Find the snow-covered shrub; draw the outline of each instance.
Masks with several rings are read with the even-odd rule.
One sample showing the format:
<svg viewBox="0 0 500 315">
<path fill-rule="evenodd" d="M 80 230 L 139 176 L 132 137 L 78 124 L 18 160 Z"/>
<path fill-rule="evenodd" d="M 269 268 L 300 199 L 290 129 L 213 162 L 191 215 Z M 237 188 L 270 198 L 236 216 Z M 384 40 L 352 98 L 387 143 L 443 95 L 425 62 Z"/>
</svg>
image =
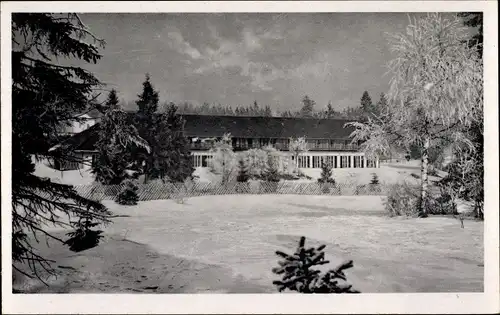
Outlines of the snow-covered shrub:
<svg viewBox="0 0 500 315">
<path fill-rule="evenodd" d="M 389 187 L 386 203 L 385 201 L 385 208 L 391 216 L 418 216 L 420 208 L 420 191 L 418 186 L 410 184 L 406 182 L 394 184 Z"/>
<path fill-rule="evenodd" d="M 125 205 L 136 205 L 138 202 L 138 187 L 134 180 L 127 180 L 123 188 L 120 192 L 116 197 L 115 200 L 118 204 Z"/>
</svg>

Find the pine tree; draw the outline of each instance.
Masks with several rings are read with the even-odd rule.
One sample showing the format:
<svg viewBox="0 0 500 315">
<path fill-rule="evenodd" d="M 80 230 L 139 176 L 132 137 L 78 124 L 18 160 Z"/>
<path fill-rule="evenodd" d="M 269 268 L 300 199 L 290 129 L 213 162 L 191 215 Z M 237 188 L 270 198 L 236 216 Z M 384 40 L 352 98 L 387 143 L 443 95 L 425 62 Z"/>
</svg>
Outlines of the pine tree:
<svg viewBox="0 0 500 315">
<path fill-rule="evenodd" d="M 206 102 L 205 102 L 201 105 L 200 110 L 200 114 L 205 115 L 210 115 L 210 105 Z"/>
<path fill-rule="evenodd" d="M 151 84 L 149 74 L 146 74 L 146 78 L 142 85 L 143 85 L 142 93 L 138 95 L 138 99 L 136 102 L 138 109 L 137 115 L 135 118 L 135 125 L 138 127 L 140 135 L 150 144 L 151 150 L 148 152 L 138 149 L 133 151 L 132 158 L 136 162 L 136 167 L 140 169 L 144 175 L 144 182 L 147 183 L 151 178 L 156 176 L 155 167 L 155 158 L 157 154 L 158 145 L 155 140 L 158 133 L 156 122 L 156 117 L 155 113 L 157 110 L 159 99 L 158 93 Z"/>
<path fill-rule="evenodd" d="M 76 227 L 75 231 L 69 232 L 66 235 L 70 237 L 63 244 L 68 245 L 71 251 L 78 252 L 97 246 L 100 240 L 103 236 L 101 230 L 95 230 L 95 227 L 99 225 L 89 218 L 81 217 L 76 221 L 72 222 Z"/>
<path fill-rule="evenodd" d="M 98 139 L 96 143 L 97 159 L 92 167 L 92 171 L 95 175 L 98 182 L 108 185 L 115 185 L 119 184 L 128 177 L 126 171 L 131 162 L 131 156 L 133 149 L 138 148 L 148 150 L 149 147 L 145 140 L 140 137 L 136 128 L 129 121 L 126 114 L 119 109 L 117 94 L 113 89 L 109 94 L 105 106 L 105 111 L 103 116 L 99 125 Z"/>
<path fill-rule="evenodd" d="M 120 192 L 116 197 L 115 200 L 118 204 L 125 205 L 137 205 L 139 198 L 137 192 L 138 192 L 138 188 L 137 184 L 133 181 L 131 180 L 127 180 L 123 188 Z"/>
<path fill-rule="evenodd" d="M 333 184 L 336 182 L 335 181 L 332 177 L 332 167 L 329 163 L 323 162 L 322 161 L 321 170 L 321 174 L 319 180 L 318 178 L 318 182 L 323 183 L 328 183 Z"/>
<path fill-rule="evenodd" d="M 323 162 L 322 161 L 321 170 L 321 174 L 319 179 L 318 180 L 322 187 L 321 188 L 324 194 L 325 193 L 329 193 L 330 191 L 331 186 L 335 186 L 335 181 L 332 177 L 332 167 L 329 163 Z"/>
<path fill-rule="evenodd" d="M 264 180 L 266 181 L 269 188 L 270 188 L 270 192 L 274 192 L 277 191 L 278 187 L 278 183 L 280 180 L 280 176 L 278 167 L 277 162 L 275 157 L 269 154 L 267 160 L 267 166 L 265 171 L 263 175 Z"/>
<path fill-rule="evenodd" d="M 324 249 L 327 245 L 321 245 L 318 247 L 305 248 L 305 237 L 301 237 L 299 243 L 298 247 L 294 254 L 290 255 L 280 251 L 276 251 L 276 254 L 284 260 L 278 261 L 279 267 L 273 268 L 272 272 L 278 275 L 282 275 L 282 280 L 272 281 L 280 293 L 286 290 L 302 293 L 360 293 L 359 291 L 352 289 L 352 285 L 347 284 L 347 277 L 343 271 L 353 267 L 353 261 L 346 261 L 337 267 L 322 274 L 320 270 L 313 268 L 330 263 L 325 258 Z M 340 279 L 343 282 L 339 283 Z"/>
<path fill-rule="evenodd" d="M 248 182 L 248 181 L 250 177 L 248 173 L 248 167 L 246 163 L 244 158 L 241 158 L 238 162 L 238 172 L 237 181 L 240 182 Z"/>
<path fill-rule="evenodd" d="M 138 95 L 138 99 L 136 103 L 138 107 L 138 113 L 147 116 L 152 116 L 156 112 L 158 108 L 159 98 L 158 92 L 154 90 L 154 88 L 151 83 L 149 74 L 146 74 L 146 78 L 143 84 L 143 88 L 142 93 Z"/>
<path fill-rule="evenodd" d="M 372 117 L 374 110 L 374 106 L 372 102 L 371 98 L 368 92 L 369 91 L 364 91 L 364 92 L 361 99 L 361 110 L 363 111 L 363 115 L 366 117 Z"/>
<path fill-rule="evenodd" d="M 372 178 L 370 182 L 371 185 L 378 185 L 380 183 L 378 177 L 379 176 L 375 173 L 373 173 L 372 176 Z"/>
<path fill-rule="evenodd" d="M 330 101 L 327 106 L 327 108 L 325 112 L 325 118 L 330 119 L 336 118 L 337 114 L 338 115 L 336 111 L 334 109 Z"/>
<path fill-rule="evenodd" d="M 385 94 L 386 93 L 381 93 L 380 96 L 380 98 L 376 105 L 374 106 L 373 110 L 373 114 L 378 117 L 380 118 L 381 114 L 385 112 L 387 109 L 387 98 Z"/>
<path fill-rule="evenodd" d="M 311 118 L 313 115 L 315 103 L 315 101 L 311 100 L 307 95 L 302 99 L 303 106 L 300 111 L 300 116 L 304 118 Z"/>
<path fill-rule="evenodd" d="M 84 218 L 91 223 L 82 228 L 87 233 L 97 225 L 108 222 L 109 212 L 101 203 L 82 197 L 71 186 L 52 182 L 34 174 L 35 167 L 33 157 L 37 161 L 47 155 L 48 149 L 53 145 L 60 142 L 58 124 L 78 120 L 74 115 L 89 109 L 89 105 L 94 106 L 96 97 L 91 91 L 101 84 L 94 75 L 81 67 L 62 64 L 57 61 L 64 58 L 76 58 L 88 63 L 96 63 L 101 57 L 98 51 L 98 46 L 103 46 L 104 42 L 95 37 L 76 14 L 14 13 L 12 17 L 12 189 L 12 250 L 13 268 L 30 277 L 40 277 L 40 267 L 52 273 L 52 267 L 48 261 L 37 253 L 28 234 L 44 235 L 49 239 L 65 242 L 44 227 L 50 224 L 61 225 L 79 230 L 80 226 L 77 222 L 68 222 L 64 219 L 70 215 L 77 218 Z M 22 271 L 17 264 L 24 264 L 29 267 L 30 271 Z M 62 152 L 61 158 L 69 160 L 68 152 Z M 97 244 L 99 239 L 95 234 L 89 233 L 94 236 L 93 243 Z M 83 41 L 90 38 L 93 44 Z"/>
<path fill-rule="evenodd" d="M 273 115 L 272 116 L 272 111 L 269 105 L 267 105 L 264 110 L 264 116 L 267 117 L 272 117 Z"/>
<path fill-rule="evenodd" d="M 110 93 L 109 93 L 105 103 L 106 108 L 104 109 L 111 111 L 120 109 L 119 102 L 117 94 L 117 92 L 115 89 L 111 89 Z"/>
<path fill-rule="evenodd" d="M 189 141 L 184 135 L 184 121 L 181 116 L 177 114 L 177 108 L 174 103 L 170 103 L 165 113 L 155 115 L 154 126 L 156 133 L 153 138 L 152 145 L 154 145 L 155 149 L 150 160 L 152 164 L 148 174 L 149 179 L 167 179 L 173 182 L 182 182 L 191 177 L 194 170 L 190 150 Z"/>
<path fill-rule="evenodd" d="M 253 106 L 251 109 L 251 116 L 259 116 L 260 114 L 260 108 L 258 104 L 257 105 L 257 101 L 254 101 Z"/>
<path fill-rule="evenodd" d="M 483 54 L 483 12 L 465 12 L 457 14 L 464 19 L 464 24 L 469 27 L 476 28 L 477 31 L 468 42 L 470 48 L 476 49 L 481 57 Z"/>
</svg>

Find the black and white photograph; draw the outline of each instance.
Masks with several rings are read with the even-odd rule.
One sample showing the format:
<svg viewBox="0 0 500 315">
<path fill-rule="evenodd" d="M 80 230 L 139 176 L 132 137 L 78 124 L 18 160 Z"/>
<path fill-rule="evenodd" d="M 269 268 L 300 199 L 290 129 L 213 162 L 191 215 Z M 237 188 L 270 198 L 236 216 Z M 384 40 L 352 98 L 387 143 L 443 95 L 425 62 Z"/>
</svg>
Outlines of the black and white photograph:
<svg viewBox="0 0 500 315">
<path fill-rule="evenodd" d="M 254 10 L 242 11 L 248 4 L 227 1 L 227 9 L 208 3 L 177 3 L 174 10 L 149 3 L 145 13 L 138 4 L 127 12 L 125 2 L 108 3 L 110 10 L 88 3 L 74 7 L 46 3 L 39 8 L 2 2 L 2 291 L 13 300 L 49 297 L 60 300 L 84 294 L 125 301 L 146 296 L 157 301 L 178 296 L 209 299 L 252 297 L 254 302 L 229 309 L 233 312 L 249 312 L 262 296 L 321 297 L 323 304 L 340 295 L 357 305 L 370 295 L 439 294 L 466 305 L 468 293 L 478 303 L 452 309 L 466 311 L 498 312 L 498 91 L 497 2 L 462 2 L 463 9 L 438 9 L 407 0 L 407 10 L 392 11 L 389 2 L 377 1 L 382 9 L 371 12 L 355 1 L 337 11 L 333 0 L 323 10 L 317 1 L 312 12 L 302 0 L 303 11 L 289 10 L 295 3 L 254 2 Z M 431 311 L 423 297 L 415 308 L 400 308 L 399 312 Z M 437 295 L 429 303 L 446 312 Z M 10 303 L 9 313 L 21 312 L 18 304 Z M 103 301 L 108 312 L 121 305 Z M 282 309 L 299 314 L 308 307 Z M 193 306 L 176 305 L 175 311 L 183 312 Z M 334 304 L 322 310 L 338 311 Z M 31 304 L 31 312 L 44 312 Z"/>
</svg>

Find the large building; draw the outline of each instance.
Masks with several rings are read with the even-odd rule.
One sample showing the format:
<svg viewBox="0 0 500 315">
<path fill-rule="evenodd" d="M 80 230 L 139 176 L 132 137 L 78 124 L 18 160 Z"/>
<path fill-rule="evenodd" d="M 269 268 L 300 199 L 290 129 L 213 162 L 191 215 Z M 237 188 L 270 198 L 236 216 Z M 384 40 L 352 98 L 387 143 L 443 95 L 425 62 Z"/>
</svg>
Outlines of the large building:
<svg viewBox="0 0 500 315">
<path fill-rule="evenodd" d="M 210 150 L 212 141 L 221 138 L 226 134 L 230 134 L 233 148 L 235 152 L 265 147 L 270 145 L 279 150 L 301 168 L 320 168 L 323 161 L 331 164 L 333 168 L 374 168 L 379 166 L 378 159 L 371 160 L 365 158 L 364 153 L 359 151 L 359 144 L 351 144 L 350 135 L 354 129 L 345 125 L 349 120 L 333 119 L 315 119 L 293 118 L 263 117 L 218 116 L 198 115 L 182 115 L 185 121 L 184 134 L 190 141 L 194 167 L 208 167 L 212 154 Z M 94 147 L 98 138 L 99 124 L 97 124 L 77 134 L 66 141 L 72 149 L 75 156 L 82 161 L 91 161 L 95 159 L 96 152 Z M 297 161 L 293 161 L 294 157 L 289 150 L 290 139 L 299 137 L 306 137 L 308 151 L 300 154 Z M 83 164 L 91 165 L 90 163 L 72 164 L 70 169 L 83 168 Z"/>
</svg>

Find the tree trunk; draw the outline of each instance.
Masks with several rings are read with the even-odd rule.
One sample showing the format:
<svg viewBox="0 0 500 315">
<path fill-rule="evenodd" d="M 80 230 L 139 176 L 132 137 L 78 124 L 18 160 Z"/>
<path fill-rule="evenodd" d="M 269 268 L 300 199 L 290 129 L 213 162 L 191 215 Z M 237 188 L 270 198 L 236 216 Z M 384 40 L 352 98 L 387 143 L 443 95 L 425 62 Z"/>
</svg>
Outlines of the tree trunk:
<svg viewBox="0 0 500 315">
<path fill-rule="evenodd" d="M 423 217 L 427 217 L 428 201 L 428 181 L 429 159 L 429 152 L 430 140 L 427 138 L 424 142 L 422 153 L 421 162 L 421 193 L 420 212 L 419 216 Z"/>
</svg>

